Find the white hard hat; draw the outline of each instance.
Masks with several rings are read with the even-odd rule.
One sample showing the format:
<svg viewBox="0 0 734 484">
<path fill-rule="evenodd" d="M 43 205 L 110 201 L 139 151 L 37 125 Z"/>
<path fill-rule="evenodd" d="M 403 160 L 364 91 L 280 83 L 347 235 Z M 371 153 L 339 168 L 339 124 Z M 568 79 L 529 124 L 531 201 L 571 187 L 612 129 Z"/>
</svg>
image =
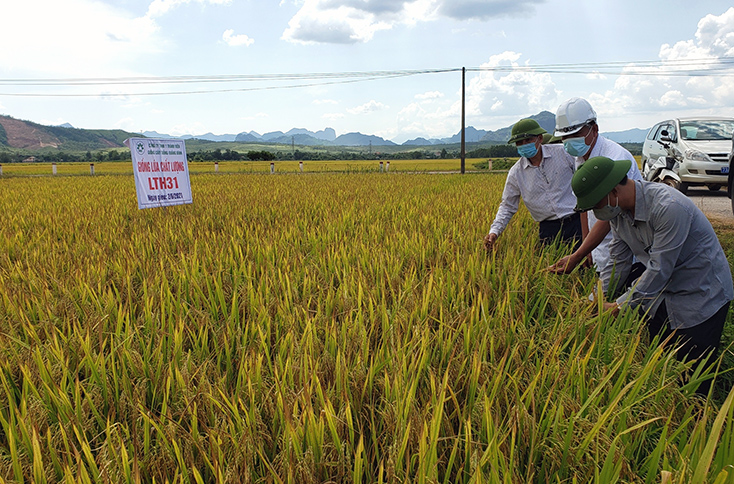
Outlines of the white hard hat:
<svg viewBox="0 0 734 484">
<path fill-rule="evenodd" d="M 590 121 L 596 121 L 596 114 L 589 102 L 581 98 L 575 97 L 566 101 L 559 106 L 556 113 L 556 125 L 554 135 L 558 137 L 568 136 L 579 131 Z"/>
</svg>

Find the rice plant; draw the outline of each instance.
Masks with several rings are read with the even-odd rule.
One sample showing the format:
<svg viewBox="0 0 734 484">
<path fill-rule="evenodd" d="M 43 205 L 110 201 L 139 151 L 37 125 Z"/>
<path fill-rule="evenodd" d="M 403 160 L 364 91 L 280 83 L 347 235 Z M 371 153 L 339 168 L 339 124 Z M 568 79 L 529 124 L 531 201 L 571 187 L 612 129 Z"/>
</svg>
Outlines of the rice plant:
<svg viewBox="0 0 734 484">
<path fill-rule="evenodd" d="M 671 352 L 649 342 L 640 320 L 630 313 L 612 319 L 584 299 L 596 283 L 588 271 L 558 278 L 543 270 L 567 249 L 536 247 L 536 227 L 523 208 L 500 240 L 498 252 L 486 255 L 481 242 L 499 203 L 504 175 L 441 176 L 373 173 L 308 176 L 217 175 L 212 173 L 192 176 L 193 205 L 137 211 L 133 181 L 125 176 L 0 178 L 0 479 L 9 482 L 381 482 L 448 483 L 605 482 L 734 483 L 734 392 L 719 400 L 702 400 L 680 381 L 687 369 Z"/>
</svg>

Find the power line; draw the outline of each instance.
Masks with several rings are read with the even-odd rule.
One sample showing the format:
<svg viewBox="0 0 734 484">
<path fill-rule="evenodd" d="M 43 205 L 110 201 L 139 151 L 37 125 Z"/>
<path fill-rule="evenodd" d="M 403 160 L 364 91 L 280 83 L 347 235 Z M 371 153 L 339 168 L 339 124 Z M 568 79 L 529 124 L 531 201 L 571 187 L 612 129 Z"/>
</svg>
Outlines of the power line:
<svg viewBox="0 0 734 484">
<path fill-rule="evenodd" d="M 99 93 L 0 93 L 0 96 L 43 97 L 122 97 L 145 96 L 184 95 L 218 93 L 241 92 L 270 90 L 289 89 L 340 84 L 344 84 L 399 77 L 405 77 L 405 75 L 395 75 L 393 76 L 372 77 L 357 79 L 352 79 L 324 82 L 319 82 L 295 84 L 282 86 L 266 86 L 246 88 L 215 89 L 161 92 L 144 92 L 122 93 L 105 92 Z"/>
<path fill-rule="evenodd" d="M 137 85 L 226 82 L 235 82 L 325 80 L 324 82 L 311 82 L 283 85 L 273 85 L 243 88 L 207 89 L 180 91 L 137 92 L 127 93 L 102 92 L 92 93 L 0 93 L 1 96 L 44 97 L 116 97 L 139 96 L 180 95 L 255 91 L 298 88 L 339 84 L 344 84 L 410 76 L 460 71 L 462 69 L 438 69 L 350 72 L 293 74 L 270 74 L 248 75 L 137 77 L 99 78 L 41 79 L 0 79 L 0 85 L 15 86 L 60 86 L 64 87 L 104 85 Z"/>
<path fill-rule="evenodd" d="M 395 70 L 361 71 L 331 72 L 323 73 L 298 73 L 264 74 L 211 75 L 207 76 L 164 76 L 130 77 L 80 78 L 55 78 L 41 79 L 37 78 L 25 79 L 6 79 L 0 78 L 0 84 L 11 85 L 39 85 L 114 84 L 161 83 L 202 82 L 221 82 L 269 80 L 292 80 L 338 78 L 381 77 L 387 77 L 399 75 L 410 75 L 461 71 L 461 68 L 445 69 Z"/>
<path fill-rule="evenodd" d="M 363 71 L 313 73 L 253 74 L 218 75 L 113 77 L 85 78 L 0 78 L 0 86 L 27 87 L 59 87 L 64 88 L 102 86 L 136 86 L 235 83 L 268 83 L 264 86 L 246 87 L 192 89 L 176 91 L 158 91 L 118 93 L 114 92 L 85 92 L 75 93 L 53 92 L 0 92 L 0 96 L 27 97 L 117 97 L 186 95 L 259 91 L 310 87 L 363 82 L 422 75 L 460 72 L 463 68 L 443 68 L 437 69 Z M 734 77 L 734 57 L 680 59 L 627 62 L 623 61 L 580 63 L 543 64 L 518 66 L 507 65 L 466 68 L 467 72 L 513 72 L 567 74 L 591 74 L 625 76 L 670 77 Z"/>
</svg>

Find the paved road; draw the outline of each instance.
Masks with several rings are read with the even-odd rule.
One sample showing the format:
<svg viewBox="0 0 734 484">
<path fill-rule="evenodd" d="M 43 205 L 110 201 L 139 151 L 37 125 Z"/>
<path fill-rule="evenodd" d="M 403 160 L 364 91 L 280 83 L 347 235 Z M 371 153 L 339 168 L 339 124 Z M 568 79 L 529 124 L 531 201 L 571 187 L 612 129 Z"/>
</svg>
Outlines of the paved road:
<svg viewBox="0 0 734 484">
<path fill-rule="evenodd" d="M 710 218 L 715 218 L 719 220 L 731 222 L 734 225 L 734 215 L 732 212 L 732 207 L 731 200 L 727 197 L 726 190 L 723 188 L 717 192 L 713 192 L 704 187 L 691 187 L 687 193 L 690 199 L 694 201 L 699 208 Z"/>
</svg>

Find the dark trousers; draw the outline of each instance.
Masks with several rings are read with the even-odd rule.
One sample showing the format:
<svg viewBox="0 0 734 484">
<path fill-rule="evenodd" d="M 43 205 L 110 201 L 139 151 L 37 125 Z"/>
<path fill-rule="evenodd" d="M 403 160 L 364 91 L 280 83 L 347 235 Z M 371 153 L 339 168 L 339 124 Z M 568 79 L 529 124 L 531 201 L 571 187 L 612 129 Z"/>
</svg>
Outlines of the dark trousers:
<svg viewBox="0 0 734 484">
<path fill-rule="evenodd" d="M 713 316 L 701 323 L 690 328 L 671 330 L 666 306 L 664 300 L 653 317 L 647 319 L 646 323 L 651 339 L 656 335 L 660 335 L 660 341 L 664 341 L 672 334 L 674 335 L 668 344 L 677 345 L 683 345 L 676 354 L 676 358 L 680 361 L 698 360 L 691 369 L 691 375 L 702 364 L 709 366 L 713 363 L 717 356 L 724 324 L 730 306 L 729 302 L 722 306 Z M 704 396 L 708 394 L 712 380 L 705 380 L 695 392 Z"/>
<path fill-rule="evenodd" d="M 567 244 L 574 245 L 581 243 L 582 233 L 580 217 L 579 213 L 574 213 L 561 219 L 541 221 L 539 225 L 539 237 L 541 244 L 546 245 L 554 242 L 558 238 Z"/>
</svg>

